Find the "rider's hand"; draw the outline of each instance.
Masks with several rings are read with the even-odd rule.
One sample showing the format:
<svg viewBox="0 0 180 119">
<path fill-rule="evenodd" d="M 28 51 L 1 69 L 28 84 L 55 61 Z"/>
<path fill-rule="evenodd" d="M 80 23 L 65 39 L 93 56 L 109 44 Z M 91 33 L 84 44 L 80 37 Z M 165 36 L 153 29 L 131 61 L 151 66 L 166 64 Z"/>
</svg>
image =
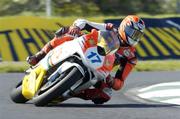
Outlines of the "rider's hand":
<svg viewBox="0 0 180 119">
<path fill-rule="evenodd" d="M 33 66 L 37 64 L 41 59 L 45 57 L 46 53 L 45 52 L 41 50 L 42 51 L 40 51 L 34 55 L 32 56 L 28 56 L 26 60 L 29 64 Z"/>
<path fill-rule="evenodd" d="M 63 27 L 61 28 L 55 32 L 55 36 L 58 37 L 59 37 L 65 34 L 69 31 L 69 27 Z"/>
<path fill-rule="evenodd" d="M 75 26 L 70 26 L 69 29 L 68 33 L 71 35 L 76 36 L 74 35 L 80 34 L 81 29 L 79 27 Z"/>
<path fill-rule="evenodd" d="M 28 56 L 26 59 L 26 60 L 29 64 L 33 66 L 37 64 L 38 62 L 36 56 L 35 55 L 33 56 Z"/>
<path fill-rule="evenodd" d="M 111 23 L 107 23 L 106 26 L 106 30 L 112 30 L 114 27 L 115 26 Z"/>
</svg>

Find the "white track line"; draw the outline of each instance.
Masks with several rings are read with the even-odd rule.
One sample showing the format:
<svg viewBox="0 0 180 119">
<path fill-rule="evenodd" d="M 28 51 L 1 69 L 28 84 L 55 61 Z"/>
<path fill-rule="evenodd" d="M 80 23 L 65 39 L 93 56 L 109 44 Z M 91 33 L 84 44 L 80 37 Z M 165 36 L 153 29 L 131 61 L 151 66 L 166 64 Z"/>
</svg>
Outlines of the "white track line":
<svg viewBox="0 0 180 119">
<path fill-rule="evenodd" d="M 177 99 L 172 99 L 160 101 L 160 102 L 164 103 L 168 103 L 173 104 L 180 105 L 180 98 L 175 98 Z"/>
<path fill-rule="evenodd" d="M 180 86 L 180 82 L 170 82 L 168 83 L 162 83 L 150 86 L 146 88 L 143 88 L 137 91 L 142 92 L 149 90 L 152 90 L 150 89 L 163 86 Z"/>
<path fill-rule="evenodd" d="M 180 90 L 180 89 L 170 89 L 166 90 L 162 90 L 149 92 L 145 93 L 141 93 L 137 95 L 141 97 L 143 98 L 147 98 L 158 97 L 164 97 L 179 96 L 180 98 L 180 92 L 179 94 Z"/>
<path fill-rule="evenodd" d="M 167 103 L 172 104 L 180 105 L 180 82 L 170 82 L 168 83 L 162 83 L 154 85 L 144 88 L 138 90 L 137 95 L 138 96 L 142 98 L 150 100 L 159 102 L 163 103 Z M 168 87 L 172 87 L 170 90 Z M 173 86 L 174 86 L 175 86 L 174 89 Z M 165 88 L 167 87 L 167 89 Z"/>
</svg>

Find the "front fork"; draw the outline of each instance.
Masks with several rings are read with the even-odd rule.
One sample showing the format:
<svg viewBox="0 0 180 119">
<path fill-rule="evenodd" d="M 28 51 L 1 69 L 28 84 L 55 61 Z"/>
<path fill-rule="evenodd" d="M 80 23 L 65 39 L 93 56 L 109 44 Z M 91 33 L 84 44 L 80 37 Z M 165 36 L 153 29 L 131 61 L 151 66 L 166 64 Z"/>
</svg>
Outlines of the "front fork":
<svg viewBox="0 0 180 119">
<path fill-rule="evenodd" d="M 86 69 L 84 76 L 77 82 L 67 91 L 63 94 L 61 98 L 68 99 L 73 97 L 77 94 L 78 94 L 82 91 L 91 87 L 92 86 L 94 86 L 98 81 L 97 79 L 89 69 Z"/>
</svg>

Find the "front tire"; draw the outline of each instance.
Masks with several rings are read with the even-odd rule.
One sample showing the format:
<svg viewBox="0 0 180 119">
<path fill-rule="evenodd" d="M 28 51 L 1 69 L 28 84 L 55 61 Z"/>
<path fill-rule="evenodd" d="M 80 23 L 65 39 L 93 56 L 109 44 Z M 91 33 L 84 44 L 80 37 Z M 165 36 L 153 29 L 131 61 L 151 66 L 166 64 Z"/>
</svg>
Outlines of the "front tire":
<svg viewBox="0 0 180 119">
<path fill-rule="evenodd" d="M 12 91 L 10 95 L 11 98 L 13 102 L 18 103 L 25 103 L 29 100 L 25 98 L 22 94 L 22 81 L 17 84 L 17 85 Z"/>
<path fill-rule="evenodd" d="M 68 75 L 66 75 L 52 86 L 51 86 L 47 89 L 43 91 L 43 90 L 40 89 L 37 93 L 33 99 L 33 103 L 37 106 L 44 106 L 51 102 L 53 100 L 57 98 L 61 95 L 71 87 L 80 79 L 82 78 L 82 75 L 80 71 L 75 67 L 73 67 L 73 68 L 66 72 L 64 72 Z M 57 78 L 56 80 L 58 80 Z"/>
</svg>

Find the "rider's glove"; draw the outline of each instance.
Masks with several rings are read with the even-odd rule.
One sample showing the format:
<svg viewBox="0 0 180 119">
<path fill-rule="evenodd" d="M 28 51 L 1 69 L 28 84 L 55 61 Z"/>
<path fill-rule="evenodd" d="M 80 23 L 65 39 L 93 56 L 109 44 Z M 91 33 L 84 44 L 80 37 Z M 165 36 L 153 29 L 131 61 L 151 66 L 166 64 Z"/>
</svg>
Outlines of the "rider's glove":
<svg viewBox="0 0 180 119">
<path fill-rule="evenodd" d="M 65 34 L 69 31 L 69 27 L 63 27 L 61 28 L 55 32 L 55 36 L 58 37 L 59 37 Z"/>
<path fill-rule="evenodd" d="M 26 60 L 29 64 L 33 66 L 37 64 L 42 58 L 45 58 L 43 57 L 47 54 L 43 51 L 41 51 L 36 54 L 32 56 L 28 56 L 26 59 Z"/>
<path fill-rule="evenodd" d="M 106 30 L 112 30 L 114 27 L 115 26 L 111 23 L 107 23 L 106 26 Z"/>
<path fill-rule="evenodd" d="M 26 60 L 29 64 L 33 66 L 37 64 L 37 61 L 35 55 L 31 56 L 28 56 L 26 59 Z"/>
<path fill-rule="evenodd" d="M 74 35 L 79 35 L 81 30 L 79 27 L 75 26 L 70 26 L 69 29 L 68 33 L 71 35 L 76 36 Z"/>
</svg>

